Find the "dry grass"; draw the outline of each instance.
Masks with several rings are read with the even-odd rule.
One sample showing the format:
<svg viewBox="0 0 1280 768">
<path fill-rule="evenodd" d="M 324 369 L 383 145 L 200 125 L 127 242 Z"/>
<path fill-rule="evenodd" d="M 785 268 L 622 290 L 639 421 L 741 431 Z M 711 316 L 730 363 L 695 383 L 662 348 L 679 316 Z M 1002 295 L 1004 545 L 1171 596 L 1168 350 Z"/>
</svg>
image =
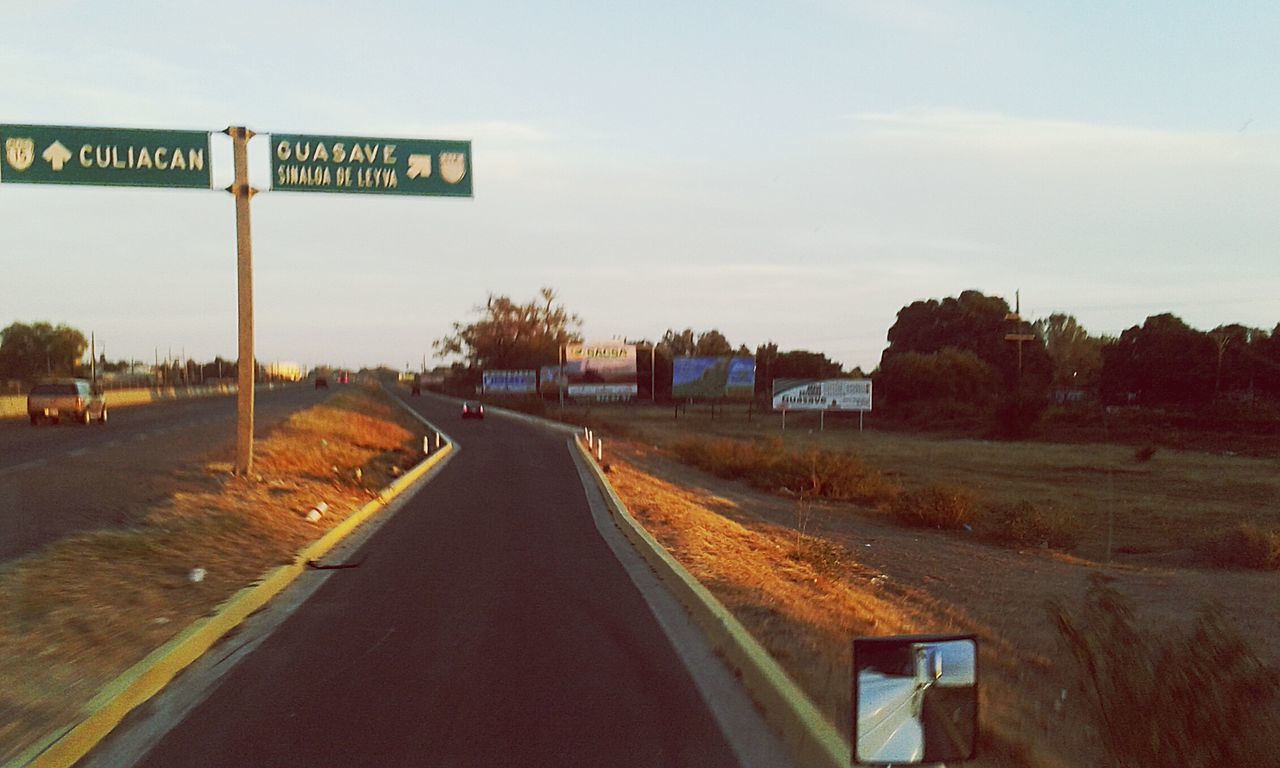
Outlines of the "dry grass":
<svg viewBox="0 0 1280 768">
<path fill-rule="evenodd" d="M 1081 678 L 1056 643 L 1058 632 L 1043 605 L 1050 598 L 1073 611 L 1080 605 L 1084 576 L 1100 567 L 1078 555 L 1103 559 L 1109 515 L 1115 516 L 1115 550 L 1133 552 L 1134 564 L 1107 568 L 1139 608 L 1133 625 L 1148 644 L 1137 650 L 1141 658 L 1167 659 L 1156 679 L 1184 674 L 1165 691 L 1151 689 L 1166 711 L 1194 715 L 1201 706 L 1230 713 L 1248 696 L 1255 647 L 1262 658 L 1279 659 L 1271 621 L 1274 586 L 1271 574 L 1198 569 L 1204 540 L 1222 539 L 1217 551 L 1245 558 L 1255 570 L 1270 557 L 1280 525 L 1280 483 L 1272 460 L 1165 449 L 1138 464 L 1131 446 L 1002 443 L 851 431 L 770 433 L 757 422 L 672 418 L 653 409 L 621 409 L 598 420 L 625 419 L 629 431 L 647 444 L 627 451 L 630 460 L 689 489 L 627 478 L 636 471 L 613 459 L 620 493 L 649 529 L 736 614 L 781 662 L 822 710 L 847 734 L 847 638 L 860 632 L 880 635 L 925 628 L 932 633 L 962 627 L 982 640 L 983 672 L 981 765 L 1109 765 L 1099 734 L 1106 725 L 1075 689 Z M 969 536 L 884 527 L 885 514 L 844 504 L 807 505 L 735 490 L 661 459 L 662 448 L 703 433 L 742 440 L 779 437 L 788 449 L 856 450 L 874 467 L 913 493 L 932 485 L 969 487 L 981 501 L 973 515 L 973 536 L 1022 547 L 1069 547 L 1080 541 L 1076 554 L 1000 550 L 967 542 Z M 845 601 L 858 605 L 868 594 L 889 604 L 879 628 L 848 620 L 845 638 L 832 637 Z M 718 525 L 702 518 L 720 515 L 759 538 L 752 558 L 698 531 Z M 811 590 L 773 588 L 769 573 L 793 574 L 802 568 Z M 1190 620 L 1196 606 L 1224 601 L 1224 619 Z M 1124 686 L 1123 670 L 1112 670 L 1103 685 Z M 1191 739 L 1206 720 L 1182 720 Z M 1210 765 L 1266 765 L 1274 744 L 1261 760 Z M 868 563 L 886 571 L 869 577 Z M 784 557 L 770 557 L 770 540 Z"/>
<path fill-rule="evenodd" d="M 1234 568 L 1242 568 L 1273 571 L 1280 570 L 1280 526 L 1267 529 L 1252 523 L 1242 523 L 1226 531 L 1219 537 L 1207 543 L 1205 547 L 1208 560 L 1219 567 Z"/>
<path fill-rule="evenodd" d="M 918 490 L 901 493 L 891 502 L 890 511 L 893 518 L 904 525 L 945 530 L 959 530 L 967 527 L 971 528 L 977 511 L 977 500 L 967 489 L 954 486 L 931 486 Z"/>
<path fill-rule="evenodd" d="M 715 502 L 704 493 L 686 490 L 635 470 L 625 462 L 616 463 L 609 478 L 638 520 L 653 534 L 744 623 L 750 632 L 810 695 L 832 722 L 847 733 L 850 709 L 850 637 L 914 631 L 928 624 L 923 607 L 904 607 L 891 585 L 871 584 L 877 574 L 860 566 L 838 546 L 780 527 L 748 528 L 707 508 Z"/>
<path fill-rule="evenodd" d="M 1280 719 L 1280 674 L 1262 664 L 1240 637 L 1213 610 L 1201 614 L 1188 634 L 1144 629 L 1134 616 L 1132 606 L 1098 574 L 1093 575 L 1083 608 L 1076 615 L 1057 603 L 1051 607 L 1067 653 L 1076 663 L 1083 692 L 1099 729 L 1102 742 L 1115 764 L 1137 768 L 1247 766 L 1275 764 L 1280 737 L 1274 726 Z"/>
<path fill-rule="evenodd" d="M 1164 557 L 1183 566 L 1204 560 L 1197 554 L 1205 545 L 1247 521 L 1266 531 L 1280 529 L 1280 478 L 1275 460 L 1238 455 L 1162 449 L 1138 464 L 1133 447 L 1121 445 L 988 441 L 870 430 L 858 433 L 856 420 L 847 423 L 828 417 L 826 431 L 817 431 L 817 420 L 789 414 L 785 433 L 776 415 L 754 414 L 749 422 L 745 411 L 722 410 L 717 418 L 692 410 L 675 419 L 671 408 L 635 406 L 596 406 L 570 415 L 580 418 L 588 414 L 607 435 L 615 429 L 647 444 L 665 448 L 690 438 L 778 439 L 786 450 L 801 452 L 811 449 L 856 453 L 870 470 L 910 491 L 934 485 L 966 488 L 986 505 L 1031 504 L 1048 521 L 1060 521 L 1076 542 L 1075 555 L 1100 561 L 1105 558 L 1110 538 L 1112 552 Z"/>
<path fill-rule="evenodd" d="M 900 487 L 865 465 L 860 456 L 849 450 L 838 451 L 809 447 L 789 450 L 778 437 L 759 438 L 749 441 L 725 438 L 684 437 L 672 443 L 671 450 L 681 460 L 725 478 L 745 481 L 762 490 L 782 492 L 805 499 L 836 499 L 875 505 L 889 501 L 898 495 Z"/>
<path fill-rule="evenodd" d="M 851 637 L 918 632 L 972 631 L 975 627 L 948 605 L 862 564 L 857 553 L 826 537 L 804 532 L 811 524 L 812 504 L 794 502 L 794 527 L 764 523 L 729 499 L 695 487 L 682 487 L 639 470 L 627 460 L 614 461 L 610 480 L 636 518 L 743 623 L 752 636 L 777 660 L 838 731 L 848 740 L 851 715 Z M 1032 764 L 1031 751 L 1008 726 L 1010 703 L 983 693 L 982 757 L 977 766 L 1024 766 Z M 1005 641 L 987 635 L 983 652 L 994 657 L 1010 654 Z"/>
<path fill-rule="evenodd" d="M 352 387 L 295 416 L 259 443 L 255 479 L 231 477 L 227 462 L 208 464 L 182 491 L 145 513 L 139 527 L 76 535 L 0 568 L 0 762 L 51 730 L 75 721 L 83 705 L 114 677 L 272 567 L 289 561 L 295 553 L 370 499 L 372 490 L 388 484 L 394 467 L 413 464 L 416 424 L 376 391 Z M 303 519 L 310 506 L 322 501 L 329 505 L 329 512 L 316 524 Z M 187 575 L 196 566 L 208 572 L 203 581 L 193 584 Z M 358 467 L 364 479 L 353 479 Z"/>
<path fill-rule="evenodd" d="M 1058 511 L 1045 511 L 1026 501 L 1013 503 L 1001 503 L 987 506 L 977 514 L 976 527 L 978 535 L 985 539 L 1009 546 L 1023 547 L 1030 546 L 1059 549 L 1073 549 L 1078 541 L 1077 527 L 1072 519 Z"/>
</svg>

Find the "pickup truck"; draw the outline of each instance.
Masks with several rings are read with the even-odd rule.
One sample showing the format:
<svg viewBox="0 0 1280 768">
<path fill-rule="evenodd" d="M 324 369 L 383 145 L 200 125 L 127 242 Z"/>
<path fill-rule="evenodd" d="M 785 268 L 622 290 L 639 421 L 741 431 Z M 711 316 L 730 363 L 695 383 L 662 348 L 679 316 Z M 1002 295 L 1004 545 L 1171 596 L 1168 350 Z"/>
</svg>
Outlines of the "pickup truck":
<svg viewBox="0 0 1280 768">
<path fill-rule="evenodd" d="M 100 392 L 95 391 L 90 382 L 82 379 L 36 384 L 28 395 L 27 409 L 31 424 L 35 426 L 42 421 L 57 423 L 65 416 L 82 424 L 87 424 L 94 420 L 101 424 L 106 424 L 108 414 L 105 399 Z"/>
</svg>

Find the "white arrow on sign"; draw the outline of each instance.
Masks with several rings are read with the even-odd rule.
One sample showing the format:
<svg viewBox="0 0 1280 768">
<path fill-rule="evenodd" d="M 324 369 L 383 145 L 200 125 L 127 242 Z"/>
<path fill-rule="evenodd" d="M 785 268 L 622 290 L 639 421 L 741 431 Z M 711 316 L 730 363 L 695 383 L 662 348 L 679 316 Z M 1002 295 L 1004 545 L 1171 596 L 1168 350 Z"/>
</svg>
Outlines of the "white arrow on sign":
<svg viewBox="0 0 1280 768">
<path fill-rule="evenodd" d="M 424 178 L 430 177 L 432 172 L 432 155 L 428 154 L 409 154 L 407 160 L 408 164 L 406 175 L 409 179 Z"/>
<path fill-rule="evenodd" d="M 54 171 L 61 171 L 68 160 L 72 158 L 72 154 L 60 141 L 56 141 L 47 147 L 42 154 L 41 157 L 50 163 Z"/>
</svg>

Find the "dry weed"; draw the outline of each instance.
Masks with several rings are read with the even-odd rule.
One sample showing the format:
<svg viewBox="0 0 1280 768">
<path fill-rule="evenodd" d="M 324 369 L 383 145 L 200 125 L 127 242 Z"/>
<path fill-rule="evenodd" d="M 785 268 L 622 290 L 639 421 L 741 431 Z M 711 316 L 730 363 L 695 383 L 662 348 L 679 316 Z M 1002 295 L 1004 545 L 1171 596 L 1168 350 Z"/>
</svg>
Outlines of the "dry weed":
<svg viewBox="0 0 1280 768">
<path fill-rule="evenodd" d="M 977 513 L 978 505 L 972 493 L 965 489 L 955 486 L 930 485 L 920 490 L 904 492 L 898 495 L 890 505 L 890 511 L 895 520 L 905 525 L 946 530 L 958 530 L 971 525 Z"/>
<path fill-rule="evenodd" d="M 1242 568 L 1262 570 L 1280 570 L 1280 528 L 1268 529 L 1252 523 L 1242 523 L 1229 529 L 1205 545 L 1206 556 L 1213 565 L 1226 568 Z"/>
<path fill-rule="evenodd" d="M 1044 510 L 1025 500 L 1013 503 L 998 503 L 990 505 L 979 512 L 975 526 L 978 534 L 985 539 L 1002 544 L 1015 547 L 1036 546 L 1059 549 L 1071 549 L 1077 542 L 1076 525 L 1065 515 Z"/>
<path fill-rule="evenodd" d="M 763 490 L 785 493 L 803 498 L 845 500 L 870 504 L 882 503 L 896 497 L 899 487 L 875 470 L 868 468 L 860 457 L 851 451 L 835 451 L 817 448 L 789 449 L 777 437 L 759 438 L 749 441 L 721 438 L 687 437 L 674 442 L 671 447 L 672 453 L 682 461 L 728 479 L 741 480 Z"/>
<path fill-rule="evenodd" d="M 1131 605 L 1098 574 L 1092 574 L 1082 614 L 1073 617 L 1060 603 L 1049 606 L 1067 652 L 1077 664 L 1087 701 L 1103 743 L 1116 764 L 1138 768 L 1248 766 L 1273 764 L 1277 751 L 1277 697 L 1280 693 L 1280 676 L 1260 662 L 1245 643 L 1213 610 L 1204 611 L 1187 636 L 1138 626 Z"/>
</svg>

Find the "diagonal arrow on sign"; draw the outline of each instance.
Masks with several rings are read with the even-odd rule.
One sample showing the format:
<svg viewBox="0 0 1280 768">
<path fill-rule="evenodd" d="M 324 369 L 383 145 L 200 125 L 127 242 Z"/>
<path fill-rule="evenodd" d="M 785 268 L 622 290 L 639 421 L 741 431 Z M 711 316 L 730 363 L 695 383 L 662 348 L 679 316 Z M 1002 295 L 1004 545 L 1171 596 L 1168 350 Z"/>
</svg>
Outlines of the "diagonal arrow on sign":
<svg viewBox="0 0 1280 768">
<path fill-rule="evenodd" d="M 40 156 L 50 163 L 54 171 L 61 171 L 68 160 L 72 157 L 72 153 L 59 141 L 55 140 L 53 144 L 49 145 Z"/>
<path fill-rule="evenodd" d="M 428 154 L 409 154 L 407 160 L 407 170 L 405 175 L 410 179 L 430 177 L 432 172 L 432 155 Z"/>
</svg>

